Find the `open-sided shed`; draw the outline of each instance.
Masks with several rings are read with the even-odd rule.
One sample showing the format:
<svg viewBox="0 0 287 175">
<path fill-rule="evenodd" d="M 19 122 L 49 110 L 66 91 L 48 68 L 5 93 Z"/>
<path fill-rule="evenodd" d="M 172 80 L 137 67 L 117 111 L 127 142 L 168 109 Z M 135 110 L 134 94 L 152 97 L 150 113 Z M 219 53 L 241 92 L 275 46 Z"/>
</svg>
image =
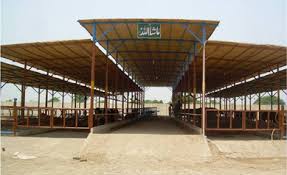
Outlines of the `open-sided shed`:
<svg viewBox="0 0 287 175">
<path fill-rule="evenodd" d="M 246 131 L 246 121 L 251 121 L 252 130 L 260 131 L 259 124 L 260 120 L 269 124 L 263 130 L 270 130 L 270 119 L 263 121 L 265 113 L 261 115 L 261 111 L 246 111 L 246 106 L 243 111 L 235 111 L 236 109 L 221 111 L 217 110 L 217 116 L 210 116 L 213 111 L 206 109 L 206 94 L 210 97 L 219 97 L 225 99 L 239 95 L 247 95 L 251 93 L 260 93 L 270 88 L 277 91 L 278 98 L 282 89 L 286 89 L 286 69 L 280 71 L 286 64 L 286 46 L 262 45 L 221 41 L 212 41 L 208 40 L 218 25 L 219 21 L 199 20 L 167 19 L 90 19 L 77 21 L 91 34 L 91 39 L 19 44 L 1 46 L 3 57 L 23 64 L 27 66 L 34 67 L 84 84 L 90 88 L 90 100 L 88 128 L 93 127 L 94 115 L 94 97 L 97 89 L 104 90 L 105 104 L 105 117 L 109 108 L 107 100 L 107 95 L 115 95 L 115 102 L 118 95 L 122 94 L 122 111 L 124 111 L 124 100 L 126 98 L 128 114 L 129 102 L 136 105 L 137 110 L 144 108 L 144 86 L 165 86 L 172 87 L 173 97 L 173 104 L 179 106 L 176 116 L 201 127 L 204 135 L 206 130 L 212 131 L 214 128 L 205 127 L 216 119 L 216 130 L 227 130 L 220 128 L 220 119 L 224 120 L 224 127 L 228 127 L 225 122 L 229 119 L 229 130 L 233 130 L 233 124 L 237 126 L 241 122 L 241 126 L 235 130 Z M 280 121 L 278 126 L 274 122 L 273 129 L 282 130 L 283 120 L 282 113 L 279 106 L 276 111 L 268 111 L 268 116 L 275 114 Z M 192 97 L 193 108 L 190 112 L 190 97 L 187 103 L 186 96 Z M 196 110 L 196 101 L 200 99 L 200 108 Z M 262 75 L 270 71 L 274 73 L 263 77 Z M 245 81 L 255 77 L 253 81 Z M 104 123 L 108 122 L 107 116 Z M 254 118 L 256 112 L 257 117 Z"/>
<path fill-rule="evenodd" d="M 90 71 L 91 67 L 91 54 L 93 42 L 88 39 L 83 39 L 81 40 L 55 41 L 47 42 L 41 42 L 17 44 L 5 45 L 1 45 L 1 56 L 8 59 L 51 73 L 65 77 L 87 85 L 89 86 L 91 77 Z M 95 55 L 97 60 L 95 65 L 96 69 L 95 74 L 95 86 L 100 89 L 105 89 L 106 64 L 108 64 L 108 74 L 113 75 L 108 78 L 109 91 L 115 92 L 116 89 L 121 92 L 134 91 L 138 91 L 141 89 L 130 78 L 119 69 L 115 63 L 108 59 L 106 55 L 97 48 L 97 55 Z M 116 88 L 116 83 L 118 84 Z"/>
<path fill-rule="evenodd" d="M 23 68 L 5 63 L 1 62 L 1 82 L 22 85 L 24 82 L 25 86 L 27 86 L 35 88 L 43 89 L 47 89 L 59 92 L 66 92 L 74 94 L 80 94 L 85 96 L 89 96 L 90 88 L 64 80 L 47 75 L 36 72 L 30 71 Z M 95 91 L 95 95 L 103 97 L 104 96 L 104 92 L 99 91 Z"/>
</svg>

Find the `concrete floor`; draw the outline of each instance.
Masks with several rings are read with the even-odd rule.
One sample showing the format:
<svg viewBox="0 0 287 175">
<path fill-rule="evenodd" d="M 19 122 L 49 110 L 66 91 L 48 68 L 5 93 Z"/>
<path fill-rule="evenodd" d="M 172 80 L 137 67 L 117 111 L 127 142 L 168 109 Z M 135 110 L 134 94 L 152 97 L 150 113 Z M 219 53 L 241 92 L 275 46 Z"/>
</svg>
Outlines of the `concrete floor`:
<svg viewBox="0 0 287 175">
<path fill-rule="evenodd" d="M 255 145 L 260 142 L 260 146 L 268 145 L 272 152 L 276 151 L 272 146 L 273 144 L 268 140 L 257 138 L 253 140 L 251 135 L 248 140 L 244 139 L 233 139 L 231 142 L 228 137 L 224 138 L 211 137 L 209 141 L 201 136 L 189 133 L 179 128 L 172 122 L 168 120 L 153 120 L 149 121 L 142 121 L 118 130 L 108 134 L 93 134 L 88 140 L 88 162 L 81 162 L 72 158 L 79 155 L 80 148 L 81 148 L 87 136 L 85 132 L 58 131 L 25 137 L 14 137 L 2 136 L 1 144 L 6 150 L 1 154 L 2 162 L 1 172 L 5 175 L 16 175 L 67 174 L 123 174 L 132 175 L 136 174 L 147 175 L 165 174 L 163 175 L 186 174 L 198 175 L 201 174 L 266 174 L 286 174 L 286 154 L 282 157 L 279 152 L 271 157 L 266 156 L 262 153 L 253 157 L 243 157 L 247 154 L 229 156 L 234 147 L 240 148 L 240 151 L 244 151 L 249 145 L 251 138 L 253 150 Z M 36 156 L 37 158 L 28 160 L 24 160 L 17 158 L 13 158 L 16 151 L 28 156 Z M 282 141 L 272 141 L 281 148 L 286 146 L 286 142 Z M 238 145 L 239 141 L 245 144 Z M 227 143 L 228 147 L 223 147 Z"/>
</svg>

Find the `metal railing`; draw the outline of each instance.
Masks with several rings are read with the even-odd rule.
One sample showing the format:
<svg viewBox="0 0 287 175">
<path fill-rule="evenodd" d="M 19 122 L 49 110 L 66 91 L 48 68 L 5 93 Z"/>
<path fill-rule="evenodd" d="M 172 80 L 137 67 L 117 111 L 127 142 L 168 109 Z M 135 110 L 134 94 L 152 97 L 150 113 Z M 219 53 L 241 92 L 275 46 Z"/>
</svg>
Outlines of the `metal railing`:
<svg viewBox="0 0 287 175">
<path fill-rule="evenodd" d="M 207 117 L 205 130 L 210 131 L 266 131 L 279 130 L 283 132 L 283 124 L 286 117 L 286 111 L 280 110 L 282 111 L 272 110 L 251 110 L 247 111 L 243 110 L 226 110 L 210 109 L 206 109 L 206 117 Z"/>
<path fill-rule="evenodd" d="M 283 110 L 277 111 L 279 110 L 228 110 L 210 109 L 206 109 L 206 113 L 205 128 L 206 131 L 271 131 L 276 130 L 281 131 L 281 134 L 285 134 L 286 121 L 286 117 L 287 111 Z M 191 112 L 193 110 L 182 110 L 179 116 L 183 120 L 201 128 L 202 128 L 201 112 L 198 108 L 195 114 Z"/>
<path fill-rule="evenodd" d="M 89 109 L 75 108 L 60 108 L 30 107 L 8 106 L 1 106 L 1 121 L 2 128 L 12 128 L 14 133 L 18 127 L 31 128 L 56 128 L 79 129 L 88 129 L 88 123 Z M 106 123 L 106 122 L 111 123 L 119 120 L 123 120 L 132 118 L 145 113 L 148 111 L 153 111 L 153 113 L 157 111 L 156 108 L 134 108 L 126 110 L 120 110 L 113 108 L 107 109 L 107 114 L 103 108 L 95 108 L 93 112 L 93 126 L 102 125 Z"/>
</svg>

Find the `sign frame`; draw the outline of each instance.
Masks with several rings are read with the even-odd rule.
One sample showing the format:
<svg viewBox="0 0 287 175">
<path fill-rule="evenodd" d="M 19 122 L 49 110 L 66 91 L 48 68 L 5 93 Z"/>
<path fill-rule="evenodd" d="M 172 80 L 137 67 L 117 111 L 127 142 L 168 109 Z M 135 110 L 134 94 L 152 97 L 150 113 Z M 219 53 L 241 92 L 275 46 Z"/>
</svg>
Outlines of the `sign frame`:
<svg viewBox="0 0 287 175">
<path fill-rule="evenodd" d="M 137 23 L 137 38 L 140 39 L 161 39 L 161 24 L 159 23 Z M 152 36 L 148 35 L 152 33 L 146 33 L 148 34 L 144 36 L 140 36 L 140 31 L 142 31 L 142 29 L 139 29 L 142 27 L 149 27 L 150 29 L 146 32 L 151 32 L 151 28 L 153 27 L 158 27 L 159 29 L 160 30 L 155 32 L 159 32 L 159 34 L 155 36 Z"/>
</svg>

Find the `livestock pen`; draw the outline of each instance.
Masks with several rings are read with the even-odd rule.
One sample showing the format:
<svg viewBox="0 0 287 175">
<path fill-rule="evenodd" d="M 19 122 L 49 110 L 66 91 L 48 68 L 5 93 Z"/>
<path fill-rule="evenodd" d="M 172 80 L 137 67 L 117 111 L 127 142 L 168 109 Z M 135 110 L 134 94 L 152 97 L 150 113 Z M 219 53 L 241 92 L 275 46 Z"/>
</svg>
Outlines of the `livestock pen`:
<svg viewBox="0 0 287 175">
<path fill-rule="evenodd" d="M 1 57 L 22 64 L 22 67 L 1 63 L 2 84 L 1 88 L 7 83 L 20 84 L 21 98 L 20 107 L 15 101 L 14 106 L 2 106 L 1 110 L 7 110 L 13 117 L 14 129 L 19 126 L 30 127 L 89 129 L 100 124 L 104 124 L 140 115 L 145 109 L 145 86 L 172 87 L 172 100 L 173 112 L 171 117 L 175 117 L 190 123 L 202 129 L 202 133 L 220 131 L 239 131 L 270 132 L 274 130 L 279 131 L 283 137 L 286 124 L 286 110 L 279 104 L 282 94 L 286 94 L 286 47 L 279 46 L 208 40 L 218 25 L 220 21 L 200 20 L 158 19 L 90 19 L 77 21 L 91 35 L 91 39 L 15 44 L 1 46 Z M 30 85 L 38 94 L 38 107 L 30 107 L 25 105 L 25 90 Z M 269 93 L 271 97 L 277 96 L 277 104 L 271 104 L 271 110 L 261 109 L 261 97 Z M 52 96 L 56 93 L 61 94 L 63 104 L 61 108 L 56 108 L 52 105 L 48 106 L 48 94 Z M 65 95 L 70 95 L 75 105 L 70 108 L 64 107 Z M 78 108 L 76 95 L 84 95 L 84 104 L 82 108 Z M 258 109 L 251 109 L 252 100 L 257 96 L 259 100 Z M 45 106 L 40 106 L 40 95 L 44 90 L 46 94 Z M 104 108 L 99 106 L 102 99 L 104 100 Z M 33 71 L 33 69 L 41 69 L 42 73 Z M 239 103 L 244 109 L 238 109 Z"/>
</svg>

